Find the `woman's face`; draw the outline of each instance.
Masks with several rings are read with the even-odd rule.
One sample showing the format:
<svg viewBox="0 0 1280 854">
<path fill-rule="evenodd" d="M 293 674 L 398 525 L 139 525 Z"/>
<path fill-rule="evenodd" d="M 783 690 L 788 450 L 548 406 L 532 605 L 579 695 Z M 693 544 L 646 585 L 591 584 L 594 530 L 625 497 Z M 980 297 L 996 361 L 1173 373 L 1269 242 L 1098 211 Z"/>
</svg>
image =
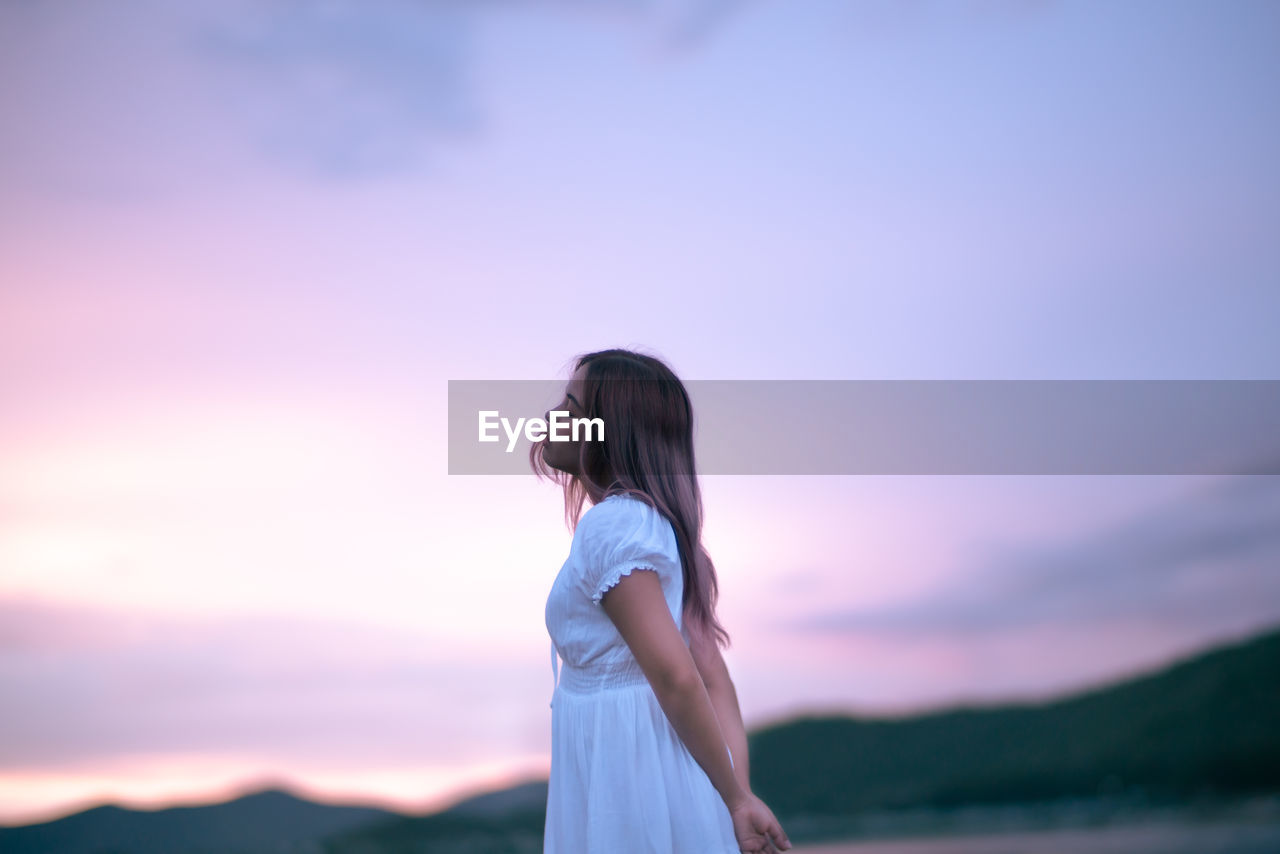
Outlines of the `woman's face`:
<svg viewBox="0 0 1280 854">
<path fill-rule="evenodd" d="M 546 441 L 543 446 L 542 455 L 544 461 L 553 468 L 574 475 L 581 475 L 578 470 L 579 452 L 582 439 L 578 441 Z M 577 369 L 567 384 L 562 401 L 554 408 L 561 411 L 567 410 L 570 414 L 569 418 L 586 418 L 587 414 L 581 402 L 583 398 L 582 386 L 588 366 L 584 365 Z M 550 421 L 550 410 L 543 415 L 546 420 Z"/>
</svg>

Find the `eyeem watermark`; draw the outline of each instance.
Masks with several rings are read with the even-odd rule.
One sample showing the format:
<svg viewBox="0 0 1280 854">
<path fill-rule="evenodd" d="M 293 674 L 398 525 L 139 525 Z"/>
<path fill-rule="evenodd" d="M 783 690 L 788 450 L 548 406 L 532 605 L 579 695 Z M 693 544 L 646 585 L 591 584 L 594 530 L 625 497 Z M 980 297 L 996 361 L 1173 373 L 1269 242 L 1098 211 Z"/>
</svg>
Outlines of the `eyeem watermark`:
<svg viewBox="0 0 1280 854">
<path fill-rule="evenodd" d="M 694 442 L 699 475 L 1280 475 L 1280 380 L 684 380 L 695 414 Z M 519 451 L 543 439 L 575 441 L 571 412 L 561 410 L 566 381 L 553 380 L 450 380 L 448 384 L 448 473 L 533 475 L 530 463 Z M 596 418 L 585 432 L 602 441 L 605 426 Z M 518 412 L 542 417 L 516 419 Z M 616 424 L 609 438 L 618 439 Z"/>
<path fill-rule="evenodd" d="M 506 453 L 513 452 L 523 429 L 523 435 L 529 442 L 537 442 L 546 439 L 553 442 L 604 441 L 604 423 L 602 418 L 570 418 L 568 410 L 554 410 L 549 412 L 550 422 L 540 418 L 518 418 L 513 426 L 508 418 L 501 417 L 498 410 L 479 410 L 479 442 L 500 442 L 500 437 L 494 432 L 501 426 L 508 439 Z M 569 428 L 569 434 L 565 435 L 560 432 L 561 427 Z M 580 440 L 579 431 L 582 427 L 585 434 Z"/>
</svg>

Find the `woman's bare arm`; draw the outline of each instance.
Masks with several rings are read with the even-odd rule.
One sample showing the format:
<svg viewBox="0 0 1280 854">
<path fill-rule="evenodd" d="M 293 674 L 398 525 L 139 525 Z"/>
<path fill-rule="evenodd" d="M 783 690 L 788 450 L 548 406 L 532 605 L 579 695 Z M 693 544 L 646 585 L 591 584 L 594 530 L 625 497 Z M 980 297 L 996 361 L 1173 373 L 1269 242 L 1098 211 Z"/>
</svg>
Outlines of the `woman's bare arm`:
<svg viewBox="0 0 1280 854">
<path fill-rule="evenodd" d="M 691 652 L 716 712 L 720 726 L 732 755 L 734 771 L 740 785 L 747 791 L 751 791 L 749 768 L 748 743 L 737 693 L 719 647 L 711 637 L 703 640 L 691 632 Z"/>
<path fill-rule="evenodd" d="M 619 631 L 651 685 L 664 712 L 690 753 L 703 769 L 731 811 L 747 799 L 749 791 L 740 781 L 726 751 L 726 742 L 715 707 L 692 656 L 667 606 L 658 575 L 652 571 L 637 571 L 625 576 L 605 594 L 600 603 Z"/>
</svg>

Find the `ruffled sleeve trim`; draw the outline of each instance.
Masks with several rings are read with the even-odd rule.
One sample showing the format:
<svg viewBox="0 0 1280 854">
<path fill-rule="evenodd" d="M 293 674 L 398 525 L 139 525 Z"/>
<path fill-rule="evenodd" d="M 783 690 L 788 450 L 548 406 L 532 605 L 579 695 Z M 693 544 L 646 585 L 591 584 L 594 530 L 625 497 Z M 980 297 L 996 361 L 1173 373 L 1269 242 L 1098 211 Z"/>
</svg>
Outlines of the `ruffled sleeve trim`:
<svg viewBox="0 0 1280 854">
<path fill-rule="evenodd" d="M 598 584 L 592 596 L 592 603 L 599 605 L 605 593 L 620 582 L 621 578 L 638 569 L 657 571 L 652 562 L 644 560 L 629 560 L 616 565 L 606 572 Z"/>
</svg>

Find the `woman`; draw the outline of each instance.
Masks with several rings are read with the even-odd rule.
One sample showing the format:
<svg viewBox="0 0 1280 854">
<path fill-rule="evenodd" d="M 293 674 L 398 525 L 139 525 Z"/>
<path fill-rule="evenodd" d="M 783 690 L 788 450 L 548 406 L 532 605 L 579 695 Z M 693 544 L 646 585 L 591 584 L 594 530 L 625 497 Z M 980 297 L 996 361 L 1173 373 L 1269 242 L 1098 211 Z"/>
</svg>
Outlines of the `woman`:
<svg viewBox="0 0 1280 854">
<path fill-rule="evenodd" d="M 570 552 L 551 589 L 545 609 L 556 685 L 552 699 L 552 756 L 543 854 L 734 854 L 786 850 L 792 846 L 772 812 L 750 789 L 745 733 L 735 691 L 719 649 L 729 636 L 713 614 L 718 587 L 713 564 L 701 545 L 702 505 L 693 459 L 692 412 L 686 389 L 665 364 L 648 355 L 613 348 L 579 357 L 558 410 L 568 410 L 570 419 L 602 419 L 605 438 L 580 429 L 576 441 L 539 441 L 532 446 L 530 460 L 536 474 L 564 487 L 566 522 L 575 530 Z"/>
</svg>

